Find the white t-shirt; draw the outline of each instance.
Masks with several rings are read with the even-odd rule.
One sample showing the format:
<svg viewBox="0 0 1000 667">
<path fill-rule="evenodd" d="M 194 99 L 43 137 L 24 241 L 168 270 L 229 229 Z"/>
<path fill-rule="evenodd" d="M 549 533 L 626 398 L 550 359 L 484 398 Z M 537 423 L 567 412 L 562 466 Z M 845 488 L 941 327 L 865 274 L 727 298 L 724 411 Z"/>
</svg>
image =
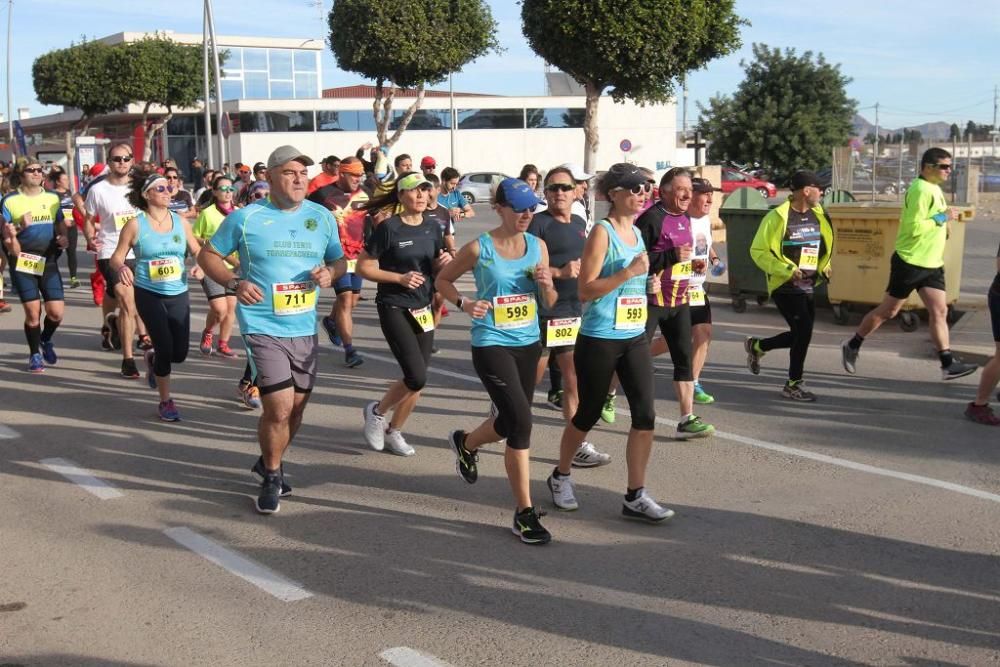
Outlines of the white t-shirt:
<svg viewBox="0 0 1000 667">
<path fill-rule="evenodd" d="M 707 215 L 700 218 L 691 218 L 691 229 L 693 241 L 693 246 L 692 259 L 699 259 L 705 261 L 705 273 L 693 273 L 690 279 L 689 284 L 699 288 L 707 280 L 707 273 L 711 265 L 709 261 L 710 251 L 712 245 L 711 222 L 711 216 Z"/>
<path fill-rule="evenodd" d="M 135 208 L 127 201 L 128 185 L 114 185 L 105 180 L 94 185 L 88 189 L 85 204 L 85 210 L 89 216 L 99 216 L 99 226 L 97 233 L 97 239 L 100 245 L 97 260 L 109 259 L 116 249 L 120 231 L 130 219 L 134 217 L 136 213 Z M 131 249 L 126 257 L 130 259 L 134 258 L 134 254 Z"/>
</svg>

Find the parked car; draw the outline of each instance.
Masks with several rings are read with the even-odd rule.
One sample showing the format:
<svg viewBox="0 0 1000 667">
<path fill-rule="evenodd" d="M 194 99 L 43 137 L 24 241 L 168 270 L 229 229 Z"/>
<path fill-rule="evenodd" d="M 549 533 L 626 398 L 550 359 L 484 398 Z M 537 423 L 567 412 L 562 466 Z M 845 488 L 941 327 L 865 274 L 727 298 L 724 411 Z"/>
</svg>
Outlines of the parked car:
<svg viewBox="0 0 1000 667">
<path fill-rule="evenodd" d="M 748 187 L 758 190 L 763 197 L 767 198 L 772 198 L 776 196 L 776 188 L 773 183 L 757 178 L 745 172 L 729 167 L 722 167 L 721 187 L 724 194 L 728 194 L 739 188 Z"/>
<path fill-rule="evenodd" d="M 498 183 L 509 176 L 502 173 L 494 172 L 472 172 L 464 175 L 459 181 L 458 189 L 468 204 L 480 202 L 489 202 L 493 191 Z"/>
</svg>

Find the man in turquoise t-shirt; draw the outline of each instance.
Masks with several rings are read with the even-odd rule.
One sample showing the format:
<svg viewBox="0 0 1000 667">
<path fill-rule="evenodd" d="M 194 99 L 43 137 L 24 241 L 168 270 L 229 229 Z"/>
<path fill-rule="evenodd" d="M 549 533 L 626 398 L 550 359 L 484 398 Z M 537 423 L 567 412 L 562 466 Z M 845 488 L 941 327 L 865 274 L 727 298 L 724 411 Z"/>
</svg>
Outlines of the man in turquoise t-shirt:
<svg viewBox="0 0 1000 667">
<path fill-rule="evenodd" d="M 308 184 L 307 168 L 314 162 L 292 146 L 281 146 L 267 160 L 267 177 L 271 193 L 269 201 L 234 211 L 224 221 L 199 256 L 199 264 L 210 278 L 234 291 L 238 299 L 237 315 L 249 360 L 262 397 L 263 411 L 258 429 L 262 454 L 251 470 L 263 479 L 256 505 L 257 512 L 271 515 L 280 509 L 279 497 L 292 492 L 283 479 L 281 460 L 302 421 L 303 412 L 315 382 L 318 356 L 315 309 L 320 287 L 327 287 L 347 269 L 334 218 L 326 208 L 305 200 Z M 227 267 L 223 259 L 235 252 L 239 254 L 240 276 Z"/>
<path fill-rule="evenodd" d="M 913 290 L 917 291 L 928 312 L 930 333 L 938 351 L 943 380 L 952 380 L 975 372 L 976 366 L 968 365 L 954 359 L 950 350 L 944 270 L 944 254 L 948 233 L 947 224 L 957 218 L 957 210 L 948 207 L 940 185 L 949 179 L 952 168 L 952 155 L 942 148 L 930 148 L 922 155 L 920 175 L 910 185 L 906 193 L 893 255 L 891 259 L 889 282 L 883 302 L 865 316 L 853 337 L 842 343 L 842 362 L 846 373 L 855 374 L 860 348 L 865 338 L 876 330 L 887 320 L 896 316 Z"/>
</svg>

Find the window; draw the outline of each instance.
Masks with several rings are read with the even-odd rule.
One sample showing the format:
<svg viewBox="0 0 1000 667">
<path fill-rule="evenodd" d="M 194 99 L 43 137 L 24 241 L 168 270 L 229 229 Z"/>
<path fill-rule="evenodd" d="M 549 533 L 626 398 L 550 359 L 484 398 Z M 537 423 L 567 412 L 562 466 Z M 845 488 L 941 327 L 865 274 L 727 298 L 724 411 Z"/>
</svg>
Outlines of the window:
<svg viewBox="0 0 1000 667">
<path fill-rule="evenodd" d="M 243 70 L 242 47 L 222 47 L 220 55 L 220 64 L 223 71 L 223 77 L 227 76 L 226 70 L 229 70 L 239 76 Z M 222 58 L 222 54 L 225 54 L 225 59 Z"/>
<path fill-rule="evenodd" d="M 537 108 L 535 109 L 527 109 L 527 128 L 583 128 L 585 111 L 581 108 Z"/>
<path fill-rule="evenodd" d="M 314 126 L 313 115 L 312 111 L 291 112 L 242 112 L 238 114 L 238 132 L 286 132 L 313 131 Z"/>
<path fill-rule="evenodd" d="M 375 124 L 371 111 L 317 111 L 317 123 L 319 131 L 375 131 Z"/>
<path fill-rule="evenodd" d="M 243 67 L 244 71 L 250 70 L 257 71 L 267 72 L 268 68 L 268 63 L 267 50 L 262 48 L 243 48 Z"/>
<path fill-rule="evenodd" d="M 450 111 L 446 110 L 430 110 L 418 109 L 408 125 L 408 130 L 438 130 L 449 129 L 451 125 L 450 120 Z M 406 111 L 404 110 L 394 110 L 392 119 L 390 123 L 390 130 L 396 130 Z"/>
<path fill-rule="evenodd" d="M 313 73 L 301 73 L 297 71 L 294 80 L 294 97 L 300 99 L 310 99 L 319 97 L 318 80 L 317 74 Z"/>
<path fill-rule="evenodd" d="M 178 136 L 195 134 L 195 116 L 191 115 L 174 116 L 167 124 L 167 132 L 171 137 Z"/>
<path fill-rule="evenodd" d="M 223 79 L 222 84 L 222 99 L 224 100 L 243 99 L 243 84 L 242 80 L 236 79 Z"/>
<path fill-rule="evenodd" d="M 307 72 L 317 72 L 317 67 L 316 52 L 301 50 L 296 50 L 294 53 L 294 66 L 296 73 Z"/>
<path fill-rule="evenodd" d="M 291 99 L 294 97 L 293 90 L 293 85 L 291 81 L 276 81 L 272 80 L 270 84 L 270 99 Z"/>
<path fill-rule="evenodd" d="M 469 176 L 468 179 L 470 182 L 484 184 L 491 184 L 493 175 L 489 173 L 477 173 Z"/>
<path fill-rule="evenodd" d="M 458 111 L 458 129 L 524 129 L 524 113 L 522 109 L 467 109 Z"/>
<path fill-rule="evenodd" d="M 284 49 L 268 49 L 270 69 L 269 67 L 270 79 L 291 80 L 293 72 L 292 59 L 292 55 L 291 51 Z"/>
<path fill-rule="evenodd" d="M 245 99 L 268 99 L 269 95 L 268 78 L 266 72 L 244 72 L 245 94 Z"/>
</svg>

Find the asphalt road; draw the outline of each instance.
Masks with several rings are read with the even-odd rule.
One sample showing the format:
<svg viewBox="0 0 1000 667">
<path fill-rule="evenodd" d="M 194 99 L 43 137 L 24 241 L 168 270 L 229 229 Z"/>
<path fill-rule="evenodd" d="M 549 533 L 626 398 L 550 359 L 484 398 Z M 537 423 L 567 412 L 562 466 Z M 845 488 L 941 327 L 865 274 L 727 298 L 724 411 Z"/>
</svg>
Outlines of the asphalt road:
<svg viewBox="0 0 1000 667">
<path fill-rule="evenodd" d="M 923 333 L 906 334 L 889 324 L 864 345 L 857 378 L 840 370 L 838 343 L 846 331 L 821 314 L 807 365 L 807 380 L 821 400 L 812 406 L 785 402 L 779 395 L 787 356 L 768 354 L 760 377 L 744 368 L 743 337 L 777 332 L 784 322 L 771 306 L 736 315 L 724 299 L 715 302 L 715 339 L 702 381 L 718 402 L 699 411 L 720 433 L 710 440 L 678 443 L 668 438 L 677 417 L 668 360 L 657 360 L 658 431 L 647 488 L 678 514 L 670 525 L 636 525 L 620 519 L 627 415 L 596 429 L 591 440 L 615 457 L 610 466 L 574 472 L 581 509 L 569 514 L 554 512 L 544 482 L 555 460 L 561 417 L 539 398 L 535 407 L 532 490 L 555 540 L 548 547 L 525 547 L 510 532 L 511 502 L 498 445 L 480 454 L 480 482 L 470 487 L 457 476 L 445 436 L 450 429 L 475 426 L 489 405 L 470 365 L 466 316 L 444 319 L 428 387 L 405 432 L 418 455 L 405 459 L 367 450 L 361 436 L 361 407 L 400 374 L 381 336 L 372 299 L 357 309 L 356 343 L 368 361 L 351 371 L 324 339 L 318 386 L 285 467 L 295 491 L 275 517 L 253 513 L 256 415 L 238 404 L 235 387 L 244 362 L 202 357 L 197 350 L 175 372 L 175 396 L 184 421 L 168 425 L 155 419 L 155 394 L 141 382 L 118 378 L 119 356 L 99 350 L 97 313 L 84 289 L 68 292 L 67 321 L 56 336 L 61 362 L 39 377 L 25 373 L 26 350 L 16 298 L 0 329 L 0 562 L 6 575 L 0 598 L 0 664 L 13 665 L 553 665 L 983 665 L 1000 663 L 1000 449 L 995 432 L 961 418 L 978 376 L 942 384 Z M 487 227 L 485 215 L 462 224 L 460 241 Z M 193 293 L 195 330 L 207 310 L 198 288 Z"/>
</svg>

